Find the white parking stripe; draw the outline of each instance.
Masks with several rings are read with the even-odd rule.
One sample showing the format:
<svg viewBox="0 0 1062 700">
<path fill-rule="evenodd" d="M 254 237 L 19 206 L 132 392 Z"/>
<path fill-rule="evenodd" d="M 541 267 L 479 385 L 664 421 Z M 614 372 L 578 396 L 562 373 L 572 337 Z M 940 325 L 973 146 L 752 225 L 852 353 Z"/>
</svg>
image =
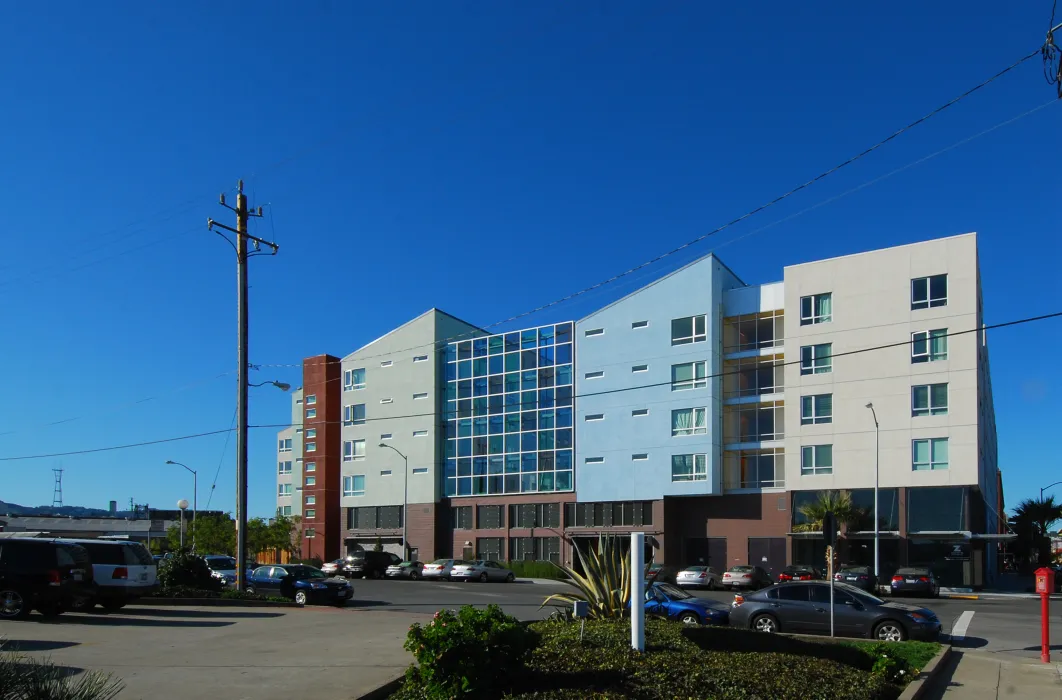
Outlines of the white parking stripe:
<svg viewBox="0 0 1062 700">
<path fill-rule="evenodd" d="M 964 611 L 956 621 L 952 628 L 951 637 L 952 641 L 960 641 L 964 640 L 969 627 L 974 616 L 974 611 Z"/>
</svg>

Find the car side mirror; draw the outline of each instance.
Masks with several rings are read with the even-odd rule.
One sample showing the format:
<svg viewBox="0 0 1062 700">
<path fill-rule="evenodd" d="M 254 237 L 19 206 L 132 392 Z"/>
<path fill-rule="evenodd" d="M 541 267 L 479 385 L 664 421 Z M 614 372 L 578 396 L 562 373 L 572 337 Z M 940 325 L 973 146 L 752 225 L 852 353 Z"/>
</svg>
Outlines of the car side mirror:
<svg viewBox="0 0 1062 700">
<path fill-rule="evenodd" d="M 863 610 L 863 605 L 857 601 L 853 600 L 846 600 L 844 604 L 852 607 L 857 610 Z"/>
</svg>

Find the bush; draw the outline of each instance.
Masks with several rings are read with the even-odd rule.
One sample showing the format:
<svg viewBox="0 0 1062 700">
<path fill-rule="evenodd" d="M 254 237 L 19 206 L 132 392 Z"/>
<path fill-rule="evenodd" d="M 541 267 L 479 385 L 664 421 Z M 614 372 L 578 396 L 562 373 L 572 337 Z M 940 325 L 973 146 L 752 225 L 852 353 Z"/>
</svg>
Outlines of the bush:
<svg viewBox="0 0 1062 700">
<path fill-rule="evenodd" d="M 107 674 L 94 671 L 74 675 L 71 670 L 58 666 L 47 660 L 20 657 L 16 651 L 0 651 L 0 700 L 111 700 L 123 689 L 123 683 Z"/>
<path fill-rule="evenodd" d="M 509 569 L 513 571 L 514 575 L 519 578 L 566 579 L 567 577 L 562 570 L 552 563 L 547 561 L 528 561 L 518 560 L 516 561 L 511 561 L 506 564 Z"/>
<path fill-rule="evenodd" d="M 497 605 L 491 605 L 483 611 L 467 605 L 458 612 L 440 610 L 427 626 L 416 624 L 410 627 L 404 647 L 413 654 L 418 664 L 408 669 L 406 685 L 416 692 L 410 697 L 449 698 L 459 695 L 467 697 L 497 697 L 496 688 L 522 669 L 535 643 L 535 636 L 515 618 L 504 614 Z"/>
<path fill-rule="evenodd" d="M 202 558 L 192 554 L 188 549 L 175 552 L 172 557 L 161 560 L 158 566 L 158 582 L 161 588 L 165 589 L 190 588 L 211 591 L 221 591 L 222 583 L 212 576 L 210 569 Z"/>
</svg>

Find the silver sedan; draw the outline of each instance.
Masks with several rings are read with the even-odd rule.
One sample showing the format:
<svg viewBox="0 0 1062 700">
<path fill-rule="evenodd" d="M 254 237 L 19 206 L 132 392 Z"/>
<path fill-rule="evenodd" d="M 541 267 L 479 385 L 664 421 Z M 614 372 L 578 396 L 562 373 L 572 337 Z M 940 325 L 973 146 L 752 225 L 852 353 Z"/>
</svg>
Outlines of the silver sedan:
<svg viewBox="0 0 1062 700">
<path fill-rule="evenodd" d="M 486 560 L 478 560 L 455 564 L 450 573 L 450 579 L 467 581 L 474 580 L 481 582 L 495 581 L 510 582 L 516 580 L 513 572 L 494 561 Z"/>
</svg>

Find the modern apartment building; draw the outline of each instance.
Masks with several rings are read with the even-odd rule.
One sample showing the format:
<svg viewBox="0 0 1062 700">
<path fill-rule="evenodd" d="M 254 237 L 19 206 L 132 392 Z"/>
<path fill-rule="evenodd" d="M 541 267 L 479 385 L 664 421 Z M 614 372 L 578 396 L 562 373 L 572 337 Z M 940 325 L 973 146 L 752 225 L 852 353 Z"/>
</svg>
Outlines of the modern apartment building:
<svg viewBox="0 0 1062 700">
<path fill-rule="evenodd" d="M 779 282 L 749 286 L 716 257 L 708 255 L 579 320 L 493 335 L 435 310 L 343 359 L 342 505 L 346 527 L 329 555 L 377 541 L 400 547 L 402 459 L 386 443 L 409 457 L 409 541 L 422 559 L 447 556 L 573 561 L 572 546 L 594 547 L 599 535 L 642 530 L 654 536 L 655 558 L 678 565 L 702 562 L 718 567 L 754 562 L 776 572 L 789 563 L 823 564 L 824 547 L 802 511 L 824 491 L 849 491 L 857 512 L 844 528 L 840 554 L 845 562 L 872 564 L 873 490 L 877 472 L 882 573 L 904 564 L 932 564 L 950 584 L 979 586 L 994 575 L 1001 489 L 975 233 L 786 267 Z"/>
</svg>

